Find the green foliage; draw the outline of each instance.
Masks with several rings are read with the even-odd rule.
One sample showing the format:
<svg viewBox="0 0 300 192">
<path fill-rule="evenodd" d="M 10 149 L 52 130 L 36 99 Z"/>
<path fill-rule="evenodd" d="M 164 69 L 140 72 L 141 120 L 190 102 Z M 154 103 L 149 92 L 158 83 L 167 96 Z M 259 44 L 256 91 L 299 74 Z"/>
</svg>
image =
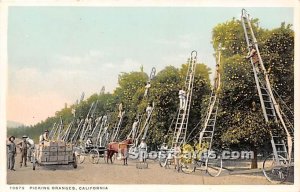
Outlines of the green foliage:
<svg viewBox="0 0 300 192">
<path fill-rule="evenodd" d="M 121 130 L 120 139 L 123 139 L 130 130 L 135 117 L 139 114 L 144 114 L 148 103 L 155 102 L 155 109 L 153 113 L 147 138 L 147 142 L 150 147 L 162 143 L 166 135 L 174 131 L 171 123 L 176 114 L 179 104 L 178 92 L 184 85 L 187 69 L 187 64 L 183 64 L 179 69 L 169 65 L 159 72 L 152 81 L 148 97 L 144 98 L 145 86 L 149 76 L 143 72 L 143 67 L 138 71 L 120 74 L 118 80 L 119 85 L 112 93 L 102 94 L 94 94 L 77 105 L 72 105 L 57 111 L 55 115 L 33 126 L 8 130 L 8 134 L 20 137 L 25 133 L 37 141 L 38 136 L 46 129 L 51 129 L 54 123 L 58 123 L 61 116 L 66 127 L 73 120 L 72 109 L 76 109 L 76 117 L 85 118 L 93 102 L 97 102 L 97 108 L 94 115 L 97 116 L 106 114 L 110 115 L 110 129 L 118 122 L 118 106 L 122 101 L 125 115 Z M 262 117 L 262 113 L 253 74 L 253 70 L 249 62 L 245 57 L 247 53 L 247 49 L 241 22 L 233 18 L 232 20 L 216 25 L 212 31 L 212 44 L 216 52 L 219 44 L 226 48 L 222 53 L 220 69 L 221 78 L 220 104 L 215 137 L 215 144 L 220 147 L 225 146 L 243 148 L 249 148 L 263 146 L 268 134 L 269 125 L 267 125 Z M 258 25 L 258 19 L 252 20 L 253 28 L 264 64 L 269 73 L 270 80 L 274 88 L 293 111 L 294 97 L 294 65 L 294 33 L 290 26 L 284 23 L 278 28 L 271 30 L 262 29 Z M 205 114 L 209 100 L 209 96 L 211 87 L 209 78 L 210 70 L 206 65 L 200 63 L 196 65 L 196 71 L 187 136 Z"/>
<path fill-rule="evenodd" d="M 215 138 L 222 138 L 218 140 L 215 140 L 215 144 L 220 147 L 222 146 L 244 148 L 262 147 L 267 142 L 269 142 L 267 130 L 271 127 L 265 123 L 262 112 L 254 79 L 253 70 L 249 60 L 245 59 L 247 52 L 246 41 L 240 20 L 232 19 L 232 20 L 218 25 L 213 30 L 213 35 L 212 42 L 213 46 L 216 51 L 220 42 L 225 49 L 222 54 L 220 70 L 221 74 L 221 83 L 222 87 L 220 95 L 220 112 L 217 119 L 217 125 Z M 253 30 L 258 42 L 259 49 L 265 66 L 269 73 L 270 80 L 273 87 L 282 97 L 287 104 L 293 109 L 293 68 L 294 34 L 289 25 L 282 24 L 281 27 L 271 30 L 266 30 L 258 27 L 258 19 L 252 19 Z"/>
<path fill-rule="evenodd" d="M 264 41 L 264 45 L 262 51 L 262 55 L 266 69 L 269 71 L 269 76 L 274 89 L 280 94 L 284 101 L 288 104 L 289 108 L 294 109 L 294 99 L 294 33 L 292 29 L 291 30 L 291 25 L 287 25 L 284 23 L 282 23 L 281 27 L 275 29 L 268 32 L 269 33 Z"/>
</svg>

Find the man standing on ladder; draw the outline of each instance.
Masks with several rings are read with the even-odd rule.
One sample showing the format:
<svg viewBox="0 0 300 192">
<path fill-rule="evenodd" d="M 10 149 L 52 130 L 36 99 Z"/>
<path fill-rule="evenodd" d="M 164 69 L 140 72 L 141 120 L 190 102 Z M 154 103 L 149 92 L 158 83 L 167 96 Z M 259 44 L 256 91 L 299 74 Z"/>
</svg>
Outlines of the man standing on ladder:
<svg viewBox="0 0 300 192">
<path fill-rule="evenodd" d="M 186 101 L 186 93 L 182 88 L 180 91 L 179 89 L 179 93 L 180 105 L 180 110 L 184 110 L 185 105 Z"/>
<path fill-rule="evenodd" d="M 248 45 L 250 46 L 250 50 L 246 57 L 246 59 L 248 59 L 252 57 L 253 64 L 255 65 L 255 68 L 258 74 L 260 72 L 259 68 L 258 64 L 259 66 L 259 58 L 256 50 L 254 45 L 252 44 Z"/>
<path fill-rule="evenodd" d="M 216 73 L 214 81 L 214 91 L 219 92 L 220 88 L 220 77 L 219 64 L 217 64 L 216 67 Z"/>
<path fill-rule="evenodd" d="M 132 129 L 128 136 L 128 138 L 130 138 L 134 140 L 136 132 L 138 126 L 139 120 L 138 118 L 135 118 L 134 122 L 132 126 Z"/>
<path fill-rule="evenodd" d="M 148 119 L 150 117 L 152 109 L 152 107 L 150 103 L 148 103 L 148 105 L 146 109 L 147 117 Z"/>
<path fill-rule="evenodd" d="M 150 81 L 147 81 L 147 83 L 145 87 L 145 90 L 144 97 L 147 97 L 148 95 L 149 89 L 151 86 L 151 85 Z"/>
<path fill-rule="evenodd" d="M 118 107 L 119 110 L 118 117 L 119 118 L 123 117 L 122 116 L 123 106 L 122 102 L 121 102 Z"/>
</svg>

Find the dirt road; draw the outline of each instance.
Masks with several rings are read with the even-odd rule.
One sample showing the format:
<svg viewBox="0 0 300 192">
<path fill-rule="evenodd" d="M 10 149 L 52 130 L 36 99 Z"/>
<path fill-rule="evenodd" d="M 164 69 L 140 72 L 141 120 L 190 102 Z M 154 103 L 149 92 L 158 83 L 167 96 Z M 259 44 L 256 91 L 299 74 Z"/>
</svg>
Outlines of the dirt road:
<svg viewBox="0 0 300 192">
<path fill-rule="evenodd" d="M 101 158 L 99 164 L 91 164 L 87 159 L 83 164 L 79 164 L 77 169 L 75 169 L 71 166 L 58 166 L 38 167 L 34 172 L 32 169 L 32 164 L 28 162 L 28 167 L 19 168 L 19 161 L 20 155 L 17 156 L 16 163 L 16 171 L 12 171 L 8 170 L 7 175 L 7 183 L 10 184 L 190 184 L 201 185 L 205 184 L 216 185 L 225 185 L 240 184 L 271 185 L 260 173 L 249 175 L 230 175 L 228 171 L 224 170 L 219 177 L 211 177 L 200 170 L 190 174 L 178 173 L 173 169 L 169 169 L 161 168 L 157 162 L 149 160 L 149 169 L 136 169 L 136 162 L 132 160 L 128 162 L 129 166 L 123 166 L 121 161 L 116 160 L 113 164 L 106 164 Z"/>
</svg>

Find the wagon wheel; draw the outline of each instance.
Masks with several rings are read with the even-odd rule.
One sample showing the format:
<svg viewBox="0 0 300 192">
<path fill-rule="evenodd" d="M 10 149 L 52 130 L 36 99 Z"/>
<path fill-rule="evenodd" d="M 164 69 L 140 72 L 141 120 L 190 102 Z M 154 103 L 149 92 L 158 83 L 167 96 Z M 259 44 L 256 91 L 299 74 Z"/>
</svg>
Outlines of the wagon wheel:
<svg viewBox="0 0 300 192">
<path fill-rule="evenodd" d="M 86 155 L 84 151 L 82 150 L 78 153 L 77 151 L 75 154 L 77 161 L 78 162 L 81 164 L 85 161 L 85 157 Z"/>
<path fill-rule="evenodd" d="M 75 151 L 75 155 L 77 163 L 83 164 L 82 163 L 84 162 L 86 154 L 83 148 L 80 148 Z"/>
<path fill-rule="evenodd" d="M 280 155 L 278 155 L 278 162 L 276 162 L 275 155 L 271 154 L 264 160 L 263 165 L 263 172 L 268 181 L 269 181 L 272 183 L 274 183 L 279 184 L 285 182 L 289 175 L 289 166 L 288 162 L 285 158 Z"/>
<path fill-rule="evenodd" d="M 75 153 L 73 153 L 73 162 L 74 160 L 73 164 L 73 168 L 75 168 L 76 170 L 77 166 L 77 159 Z"/>
<path fill-rule="evenodd" d="M 180 166 L 182 171 L 187 174 L 191 174 L 190 173 L 195 171 L 196 167 L 195 162 L 195 160 L 191 158 L 184 158 L 184 156 L 181 160 L 181 164 Z"/>
<path fill-rule="evenodd" d="M 210 176 L 215 177 L 219 176 L 222 170 L 222 156 L 215 153 L 209 152 L 208 156 L 206 158 L 205 165 L 206 171 Z"/>
<path fill-rule="evenodd" d="M 89 159 L 91 163 L 96 164 L 99 162 L 100 155 L 99 154 L 98 150 L 94 149 L 92 149 L 89 153 Z"/>
<path fill-rule="evenodd" d="M 195 171 L 196 167 L 194 158 L 197 158 L 192 156 L 194 150 L 192 146 L 188 144 L 185 144 L 183 147 L 183 154 L 181 155 L 180 162 L 180 167 L 183 172 L 187 174 L 188 174 Z"/>
<path fill-rule="evenodd" d="M 159 158 L 159 162 L 160 166 L 166 168 L 170 168 L 169 164 L 170 165 L 172 163 L 173 159 L 172 154 L 168 152 L 164 153 L 166 154 L 161 154 L 161 156 Z"/>
</svg>

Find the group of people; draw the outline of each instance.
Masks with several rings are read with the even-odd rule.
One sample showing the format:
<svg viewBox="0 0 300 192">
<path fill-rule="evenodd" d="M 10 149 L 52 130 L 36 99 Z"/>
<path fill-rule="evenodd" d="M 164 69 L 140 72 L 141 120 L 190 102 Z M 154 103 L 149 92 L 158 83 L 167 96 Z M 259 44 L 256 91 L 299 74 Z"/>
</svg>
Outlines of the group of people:
<svg viewBox="0 0 300 192">
<path fill-rule="evenodd" d="M 34 141 L 28 137 L 29 136 L 24 135 L 21 141 L 17 143 L 15 143 L 15 136 L 10 136 L 8 140 L 10 141 L 5 145 L 7 146 L 8 158 L 8 169 L 12 171 L 15 171 L 15 158 L 17 154 L 17 148 L 19 148 L 21 156 L 20 165 L 20 169 L 22 166 L 27 167 L 27 161 L 30 160 L 31 162 L 32 152 L 32 151 L 35 147 Z M 49 131 L 47 130 L 40 136 L 39 140 L 40 144 L 43 144 L 44 141 L 48 141 L 49 139 L 48 134 L 49 136 Z"/>
<path fill-rule="evenodd" d="M 24 164 L 24 167 L 27 167 L 27 160 L 29 160 L 31 156 L 32 150 L 34 148 L 34 144 L 33 140 L 28 137 L 25 134 L 22 138 L 22 141 L 15 143 L 15 138 L 14 136 L 10 136 L 9 139 L 9 143 L 7 144 L 8 160 L 8 169 L 14 171 L 16 170 L 14 169 L 15 163 L 15 158 L 17 154 L 17 148 L 19 148 L 21 156 L 20 165 L 20 169 Z"/>
</svg>

